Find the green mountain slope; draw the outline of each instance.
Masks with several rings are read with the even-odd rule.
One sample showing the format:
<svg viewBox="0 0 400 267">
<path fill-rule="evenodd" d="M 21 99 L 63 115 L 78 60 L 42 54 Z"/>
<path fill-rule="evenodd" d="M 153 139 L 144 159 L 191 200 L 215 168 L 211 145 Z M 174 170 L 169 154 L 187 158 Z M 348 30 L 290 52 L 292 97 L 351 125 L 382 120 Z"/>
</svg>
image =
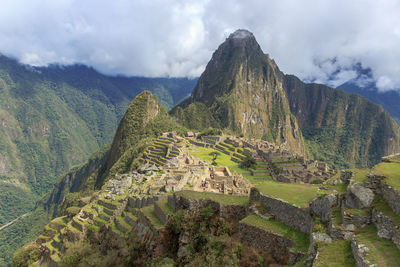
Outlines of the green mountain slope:
<svg viewBox="0 0 400 267">
<path fill-rule="evenodd" d="M 104 147 L 92 155 L 87 162 L 73 168 L 66 173 L 60 176 L 52 191 L 46 195 L 38 202 L 35 210 L 29 215 L 19 221 L 3 232 L 7 238 L 0 237 L 0 254 L 8 262 L 11 258 L 13 251 L 25 243 L 30 241 L 38 235 L 47 221 L 59 214 L 60 209 L 71 206 L 77 206 L 83 197 L 89 196 L 96 190 L 102 187 L 105 181 L 112 177 L 117 173 L 125 173 L 137 167 L 138 161 L 136 160 L 150 143 L 155 138 L 164 132 L 173 131 L 184 134 L 185 130 L 182 126 L 176 123 L 168 114 L 165 108 L 161 106 L 156 97 L 150 91 L 144 91 L 137 96 L 129 106 L 119 125 L 112 145 Z M 24 228 L 31 223 L 31 228 L 26 229 Z"/>
<path fill-rule="evenodd" d="M 381 106 L 373 103 L 359 95 L 351 94 L 319 84 L 304 84 L 294 76 L 288 74 L 285 78 L 285 86 L 292 111 L 298 120 L 310 152 L 314 157 L 334 164 L 341 167 L 370 167 L 379 162 L 382 156 L 398 152 L 400 144 L 400 127 Z"/>
<path fill-rule="evenodd" d="M 194 80 L 182 79 L 128 77 L 110 77 L 99 73 L 93 69 L 80 65 L 65 67 L 53 66 L 46 68 L 34 68 L 18 64 L 15 60 L 0 55 L 0 226 L 32 210 L 37 200 L 51 189 L 57 177 L 67 171 L 73 166 L 84 162 L 94 151 L 111 142 L 119 122 L 132 99 L 143 90 L 152 90 L 164 105 L 169 108 L 186 96 L 194 86 Z M 9 239 L 4 229 L 0 234 Z"/>
</svg>

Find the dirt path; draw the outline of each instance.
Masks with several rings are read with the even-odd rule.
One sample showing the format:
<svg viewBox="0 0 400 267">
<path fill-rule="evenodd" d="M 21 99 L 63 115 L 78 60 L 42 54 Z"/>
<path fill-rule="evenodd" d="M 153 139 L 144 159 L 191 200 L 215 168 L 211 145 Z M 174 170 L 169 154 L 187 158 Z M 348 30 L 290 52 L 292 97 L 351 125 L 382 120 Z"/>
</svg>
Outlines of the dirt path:
<svg viewBox="0 0 400 267">
<path fill-rule="evenodd" d="M 8 227 L 13 224 L 20 219 L 30 214 L 32 212 L 27 212 L 29 213 L 26 213 L 20 216 L 4 225 L 0 227 L 0 232 Z"/>
</svg>

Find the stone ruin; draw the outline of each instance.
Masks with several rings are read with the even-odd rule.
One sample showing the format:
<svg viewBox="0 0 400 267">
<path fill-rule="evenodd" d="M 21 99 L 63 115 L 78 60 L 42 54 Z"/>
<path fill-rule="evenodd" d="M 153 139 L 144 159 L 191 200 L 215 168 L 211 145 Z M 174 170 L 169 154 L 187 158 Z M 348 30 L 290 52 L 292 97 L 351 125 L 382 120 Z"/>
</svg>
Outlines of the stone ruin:
<svg viewBox="0 0 400 267">
<path fill-rule="evenodd" d="M 241 175 L 236 174 L 230 172 L 229 168 L 225 167 L 213 167 L 208 169 L 208 173 L 206 179 L 202 180 L 200 186 L 195 189 L 198 191 L 213 192 L 226 194 L 243 195 L 249 195 L 251 186 L 250 182 Z"/>
</svg>

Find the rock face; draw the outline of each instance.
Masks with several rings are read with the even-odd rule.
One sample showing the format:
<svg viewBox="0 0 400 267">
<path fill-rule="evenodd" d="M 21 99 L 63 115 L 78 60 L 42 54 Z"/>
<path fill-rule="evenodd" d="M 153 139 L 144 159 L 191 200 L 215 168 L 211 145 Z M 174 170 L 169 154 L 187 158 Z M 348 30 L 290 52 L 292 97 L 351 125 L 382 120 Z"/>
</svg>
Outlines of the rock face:
<svg viewBox="0 0 400 267">
<path fill-rule="evenodd" d="M 372 190 L 368 188 L 366 188 L 360 183 L 355 183 L 357 184 L 352 185 L 348 191 L 347 190 L 346 199 L 346 205 L 351 208 L 362 209 L 370 207 L 374 198 L 374 194 Z"/>
<path fill-rule="evenodd" d="M 310 210 L 312 214 L 318 217 L 324 221 L 329 221 L 331 217 L 331 208 L 337 201 L 337 196 L 332 194 L 326 196 L 317 198 L 313 200 L 310 204 Z"/>
</svg>

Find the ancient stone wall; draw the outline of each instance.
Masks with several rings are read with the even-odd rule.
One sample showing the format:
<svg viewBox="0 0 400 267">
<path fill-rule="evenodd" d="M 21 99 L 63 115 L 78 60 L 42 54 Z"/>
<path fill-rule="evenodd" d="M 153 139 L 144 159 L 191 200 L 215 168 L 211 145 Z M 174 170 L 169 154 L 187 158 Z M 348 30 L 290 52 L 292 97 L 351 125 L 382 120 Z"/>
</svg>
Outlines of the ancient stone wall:
<svg viewBox="0 0 400 267">
<path fill-rule="evenodd" d="M 269 212 L 273 214 L 276 218 L 284 223 L 289 226 L 305 233 L 311 233 L 313 226 L 313 220 L 310 214 L 308 209 L 303 209 L 287 202 L 283 200 L 273 198 L 263 194 L 256 189 L 257 188 L 252 188 L 250 194 L 250 203 L 259 202 L 269 208 Z"/>
<path fill-rule="evenodd" d="M 361 244 L 358 244 L 357 240 L 354 238 L 353 238 L 351 243 L 351 247 L 354 258 L 356 262 L 356 266 L 359 267 L 367 267 L 371 266 L 371 265 L 368 260 L 365 259 L 365 255 L 367 254 L 368 250 L 368 248 Z"/>
<path fill-rule="evenodd" d="M 399 227 L 395 225 L 393 221 L 387 216 L 386 216 L 381 212 L 373 208 L 372 213 L 372 221 L 376 227 L 378 231 L 377 235 L 382 238 L 389 240 L 391 240 L 396 246 L 400 251 L 400 231 Z"/>
<path fill-rule="evenodd" d="M 158 200 L 158 197 L 156 196 L 152 196 L 154 197 L 135 198 L 129 197 L 128 200 L 128 205 L 133 208 L 143 208 L 143 207 L 151 205 Z"/>
<path fill-rule="evenodd" d="M 168 216 L 159 205 L 158 202 L 155 202 L 154 205 L 154 212 L 158 219 L 160 219 L 161 222 L 165 225 L 168 221 Z"/>
<path fill-rule="evenodd" d="M 248 214 L 248 209 L 246 206 L 236 205 L 222 205 L 217 202 L 210 200 L 192 200 L 182 196 L 168 196 L 168 204 L 173 210 L 186 209 L 196 209 L 200 207 L 205 207 L 210 205 L 220 217 L 227 219 L 238 220 L 245 218 Z"/>
<path fill-rule="evenodd" d="M 305 255 L 305 254 L 298 252 L 297 253 L 289 251 L 295 245 L 293 241 L 282 237 L 282 236 L 269 232 L 254 226 L 243 223 L 239 223 L 239 240 L 244 243 L 248 245 L 258 249 L 267 251 L 271 253 L 274 258 L 282 264 L 288 264 L 293 265 L 300 261 Z"/>
<path fill-rule="evenodd" d="M 388 185 L 384 183 L 381 183 L 381 191 L 384 198 L 389 205 L 396 214 L 400 216 L 400 195 L 395 189 Z"/>
<path fill-rule="evenodd" d="M 176 199 L 176 195 L 174 194 L 172 195 L 168 195 L 167 200 L 168 205 L 172 208 L 171 209 L 175 212 L 177 211 L 177 205 L 176 207 L 177 202 Z"/>
<path fill-rule="evenodd" d="M 374 191 L 374 193 L 378 193 L 379 194 L 381 193 L 380 188 L 381 182 L 385 177 L 385 176 L 374 174 L 368 173 L 367 176 L 367 178 L 364 184 L 365 184 L 366 187 Z"/>
<path fill-rule="evenodd" d="M 142 211 L 138 210 L 134 210 L 134 215 L 137 216 L 138 220 L 138 222 L 144 225 L 150 229 L 154 232 L 156 232 L 156 230 L 149 219 L 144 215 Z"/>
</svg>

